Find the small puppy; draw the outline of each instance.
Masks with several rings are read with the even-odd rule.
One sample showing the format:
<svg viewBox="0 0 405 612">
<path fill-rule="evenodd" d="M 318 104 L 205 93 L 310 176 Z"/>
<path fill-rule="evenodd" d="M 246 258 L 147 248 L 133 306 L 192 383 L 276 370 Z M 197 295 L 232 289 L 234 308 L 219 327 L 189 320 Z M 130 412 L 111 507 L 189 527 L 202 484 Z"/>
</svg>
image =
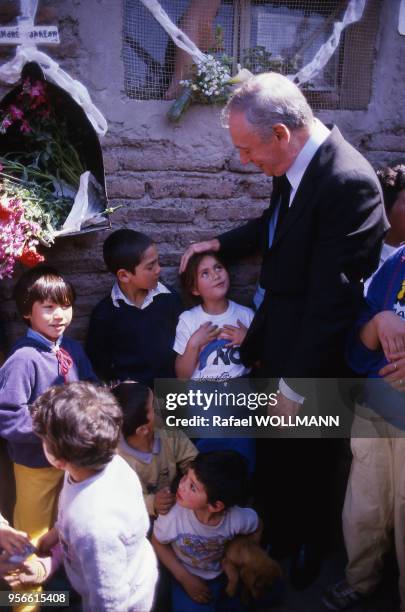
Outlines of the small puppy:
<svg viewBox="0 0 405 612">
<path fill-rule="evenodd" d="M 270 558 L 264 550 L 255 542 L 247 536 L 243 535 L 238 535 L 226 544 L 222 565 L 228 579 L 228 584 L 226 588 L 226 592 L 229 597 L 233 597 L 236 593 L 239 577 L 243 584 L 242 599 L 244 603 L 248 602 L 250 597 L 256 600 L 262 598 L 271 586 L 275 578 L 282 576 L 282 571 L 278 563 Z"/>
</svg>

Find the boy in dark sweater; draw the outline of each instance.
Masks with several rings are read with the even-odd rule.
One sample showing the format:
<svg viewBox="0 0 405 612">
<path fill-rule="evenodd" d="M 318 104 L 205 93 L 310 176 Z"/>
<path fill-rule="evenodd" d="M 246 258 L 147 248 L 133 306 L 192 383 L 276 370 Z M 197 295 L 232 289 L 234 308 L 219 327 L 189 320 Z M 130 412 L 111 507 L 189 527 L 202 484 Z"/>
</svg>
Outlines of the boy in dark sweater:
<svg viewBox="0 0 405 612">
<path fill-rule="evenodd" d="M 0 370 L 0 435 L 7 440 L 9 454 L 13 462 L 16 482 L 16 505 L 14 511 L 14 527 L 27 533 L 34 542 L 52 526 L 57 495 L 62 475 L 61 471 L 50 466 L 43 452 L 41 441 L 33 432 L 29 406 L 35 399 L 52 386 L 80 380 L 97 381 L 82 347 L 76 342 L 63 336 L 71 321 L 74 298 L 74 288 L 55 270 L 47 266 L 41 266 L 25 272 L 17 283 L 14 292 L 17 309 L 29 326 L 27 334 L 16 342 L 8 359 Z"/>
<path fill-rule="evenodd" d="M 106 382 L 114 381 L 135 380 L 153 388 L 154 379 L 175 377 L 174 368 L 175 355 L 173 348 L 178 317 L 181 311 L 181 304 L 177 295 L 159 281 L 160 269 L 156 245 L 145 234 L 128 229 L 121 229 L 110 235 L 106 240 L 103 247 L 104 260 L 107 268 L 116 278 L 110 295 L 104 298 L 92 312 L 86 347 L 96 373 Z"/>
</svg>

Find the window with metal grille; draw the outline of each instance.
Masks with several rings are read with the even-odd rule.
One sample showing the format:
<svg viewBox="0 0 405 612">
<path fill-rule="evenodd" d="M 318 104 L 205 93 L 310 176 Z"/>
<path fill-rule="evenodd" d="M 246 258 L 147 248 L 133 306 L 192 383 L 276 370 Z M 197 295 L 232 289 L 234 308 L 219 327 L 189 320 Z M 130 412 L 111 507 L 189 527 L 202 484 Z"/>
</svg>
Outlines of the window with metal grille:
<svg viewBox="0 0 405 612">
<path fill-rule="evenodd" d="M 225 53 L 233 58 L 234 72 L 238 63 L 256 73 L 272 70 L 290 75 L 294 74 L 312 60 L 318 50 L 332 33 L 335 22 L 341 21 L 349 0 L 226 0 L 218 1 L 219 6 L 215 17 L 198 28 L 190 12 L 190 5 L 197 0 L 160 0 L 161 5 L 175 23 L 196 42 L 203 52 L 211 51 L 218 55 Z M 359 109 L 366 108 L 370 98 L 375 43 L 380 7 L 380 0 L 367 0 L 362 19 L 344 30 L 338 48 L 328 62 L 311 81 L 301 87 L 314 108 L 324 108 Z M 170 97 L 166 92 L 173 92 L 173 73 L 177 78 L 187 78 L 188 66 L 175 70 L 177 58 L 175 46 L 163 29 L 139 0 L 124 0 L 123 53 L 125 73 L 125 91 L 129 97 L 139 99 L 164 99 Z M 199 20 L 203 19 L 201 7 L 211 5 L 212 0 L 199 0 Z"/>
</svg>

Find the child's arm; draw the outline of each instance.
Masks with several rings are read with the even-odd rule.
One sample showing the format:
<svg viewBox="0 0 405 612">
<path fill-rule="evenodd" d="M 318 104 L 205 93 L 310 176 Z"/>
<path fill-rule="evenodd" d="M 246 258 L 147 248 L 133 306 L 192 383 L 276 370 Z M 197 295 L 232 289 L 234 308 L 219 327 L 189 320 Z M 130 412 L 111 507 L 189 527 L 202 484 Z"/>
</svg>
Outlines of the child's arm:
<svg viewBox="0 0 405 612">
<path fill-rule="evenodd" d="M 35 383 L 35 372 L 32 358 L 29 358 L 25 355 L 17 356 L 14 353 L 6 362 L 0 371 L 0 435 L 7 440 L 18 443 L 38 443 L 38 437 L 32 432 L 32 421 L 28 406 Z"/>
<path fill-rule="evenodd" d="M 176 360 L 175 365 L 176 377 L 184 379 L 190 379 L 197 365 L 202 348 L 217 337 L 220 331 L 216 325 L 214 325 L 210 322 L 206 322 L 199 327 L 190 337 L 187 343 L 186 348 L 183 354 L 178 354 Z"/>
<path fill-rule="evenodd" d="M 52 548 L 57 545 L 59 539 L 59 535 L 58 530 L 56 526 L 54 526 L 38 540 L 37 547 L 38 551 L 43 554 L 49 553 Z"/>
<path fill-rule="evenodd" d="M 261 539 L 263 531 L 263 522 L 259 517 L 258 521 L 258 525 L 256 530 L 248 534 L 247 538 L 248 537 L 254 542 L 258 544 L 260 544 Z"/>
<path fill-rule="evenodd" d="M 80 565 L 80 572 L 82 579 L 84 591 L 88 593 L 88 609 L 93 611 L 104 610 L 128 610 L 130 592 L 133 585 L 128 584 L 127 575 L 128 552 L 124 543 L 118 535 L 111 529 L 111 525 L 95 525 L 93 529 L 71 544 L 75 555 Z M 141 561 L 142 547 L 142 537 L 137 544 L 139 549 L 137 553 L 139 561 Z"/>
<path fill-rule="evenodd" d="M 177 558 L 170 544 L 163 544 L 157 540 L 156 536 L 152 534 L 152 544 L 159 559 L 182 586 L 189 596 L 195 601 L 202 604 L 208 603 L 211 598 L 211 593 L 205 581 L 201 578 L 190 573 Z"/>
<path fill-rule="evenodd" d="M 163 515 L 167 514 L 175 503 L 175 494 L 171 493 L 169 487 L 164 487 L 156 492 L 153 503 L 154 505 L 154 515 Z"/>
</svg>

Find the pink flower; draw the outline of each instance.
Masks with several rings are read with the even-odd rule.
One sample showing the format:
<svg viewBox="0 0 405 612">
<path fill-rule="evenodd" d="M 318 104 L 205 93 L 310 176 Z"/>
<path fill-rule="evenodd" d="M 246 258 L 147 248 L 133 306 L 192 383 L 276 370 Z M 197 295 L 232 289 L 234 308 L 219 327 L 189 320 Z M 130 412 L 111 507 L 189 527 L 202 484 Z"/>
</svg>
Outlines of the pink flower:
<svg viewBox="0 0 405 612">
<path fill-rule="evenodd" d="M 17 119 L 18 120 L 23 118 L 24 114 L 22 110 L 16 106 L 11 104 L 8 110 L 13 120 Z"/>
<path fill-rule="evenodd" d="M 36 81 L 32 86 L 30 91 L 30 95 L 33 97 L 44 97 L 45 93 L 45 89 L 43 83 L 40 81 Z"/>
<path fill-rule="evenodd" d="M 21 124 L 20 131 L 24 133 L 28 133 L 31 132 L 31 128 L 28 122 L 29 121 L 23 120 Z"/>
<path fill-rule="evenodd" d="M 8 115 L 6 115 L 6 116 L 3 120 L 1 125 L 1 129 L 4 131 L 8 129 L 12 124 L 13 123 L 12 121 Z"/>
</svg>

